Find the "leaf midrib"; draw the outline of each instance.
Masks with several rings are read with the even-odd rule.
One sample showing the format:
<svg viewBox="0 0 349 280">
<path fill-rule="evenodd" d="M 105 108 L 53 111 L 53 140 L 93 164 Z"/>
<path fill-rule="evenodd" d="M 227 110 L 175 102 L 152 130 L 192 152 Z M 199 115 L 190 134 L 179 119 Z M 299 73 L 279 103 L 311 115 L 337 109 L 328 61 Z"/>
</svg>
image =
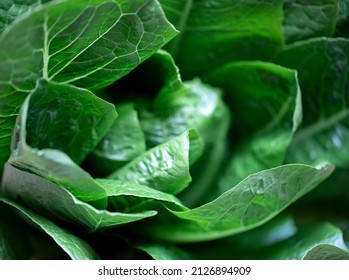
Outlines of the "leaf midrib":
<svg viewBox="0 0 349 280">
<path fill-rule="evenodd" d="M 180 20 L 177 26 L 177 28 L 180 32 L 180 33 L 172 42 L 172 43 L 169 48 L 169 51 L 175 59 L 178 52 L 181 41 L 183 37 L 183 34 L 187 25 L 191 12 L 193 8 L 194 1 L 192 0 L 187 0 L 183 11 L 183 15 L 184 16 L 180 17 Z"/>
<path fill-rule="evenodd" d="M 334 126 L 346 118 L 349 117 L 349 108 L 347 108 L 333 115 L 326 119 L 322 119 L 312 125 L 309 126 L 302 130 L 298 133 L 295 136 L 293 140 L 293 144 L 296 144 L 308 138 L 312 137 L 312 136 L 328 129 Z"/>
</svg>

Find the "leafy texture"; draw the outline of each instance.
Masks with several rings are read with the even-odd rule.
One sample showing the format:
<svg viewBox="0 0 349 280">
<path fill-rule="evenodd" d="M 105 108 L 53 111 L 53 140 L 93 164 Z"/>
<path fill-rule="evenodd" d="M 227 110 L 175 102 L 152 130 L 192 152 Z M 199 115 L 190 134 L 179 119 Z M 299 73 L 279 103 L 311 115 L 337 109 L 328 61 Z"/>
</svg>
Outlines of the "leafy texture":
<svg viewBox="0 0 349 280">
<path fill-rule="evenodd" d="M 329 244 L 321 244 L 323 245 L 318 245 L 307 252 L 308 253 L 304 256 L 304 260 L 349 260 L 349 253 L 348 251 Z"/>
<path fill-rule="evenodd" d="M 0 201 L 4 202 L 12 206 L 18 210 L 24 215 L 37 225 L 50 236 L 51 236 L 58 245 L 73 259 L 77 259 L 81 260 L 86 259 L 98 259 L 99 257 L 87 243 L 74 235 L 65 229 L 59 227 L 53 222 L 18 204 L 4 198 L 0 198 Z"/>
<path fill-rule="evenodd" d="M 232 129 L 232 137 L 238 145 L 233 148 L 233 153 L 223 176 L 220 181 L 220 192 L 226 191 L 233 185 L 238 183 L 250 174 L 283 164 L 286 151 L 302 118 L 301 99 L 297 76 L 295 72 L 270 63 L 254 62 L 235 62 L 223 66 L 206 78 L 209 82 L 224 89 L 226 102 L 234 114 L 234 123 Z"/>
<path fill-rule="evenodd" d="M 281 64 L 298 70 L 303 99 L 304 111 L 304 121 L 301 128 L 296 134 L 288 155 L 289 161 L 311 163 L 323 160 L 327 160 L 341 167 L 348 167 L 349 151 L 347 145 L 349 137 L 348 127 L 349 123 L 348 95 L 349 83 L 349 63 L 348 65 L 349 40 L 341 38 L 335 39 L 321 38 L 301 42 L 288 47 L 280 55 L 277 60 Z"/>
<path fill-rule="evenodd" d="M 213 201 L 194 209 L 185 211 L 171 211 L 173 215 L 177 217 L 166 216 L 162 222 L 158 221 L 150 226 L 149 223 L 147 230 L 151 235 L 161 239 L 179 242 L 188 242 L 208 240 L 226 236 L 245 231 L 261 225 L 275 216 L 289 205 L 311 190 L 318 184 L 329 176 L 334 168 L 329 165 L 325 165 L 317 169 L 303 165 L 286 165 L 251 175 L 234 187 Z"/>
<path fill-rule="evenodd" d="M 202 152 L 202 141 L 198 134 L 195 130 L 189 130 L 174 138 L 149 150 L 132 161 L 109 176 L 109 178 L 124 180 L 138 184 L 147 186 L 165 192 L 174 194 L 180 192 L 190 183 L 191 179 L 189 171 L 190 164 L 196 161 Z"/>
<path fill-rule="evenodd" d="M 285 17 L 283 22 L 283 26 L 285 34 L 285 38 L 287 43 L 315 37 L 328 36 L 332 36 L 334 32 L 337 21 L 338 7 L 338 0 L 284 0 L 284 9 Z"/>
<path fill-rule="evenodd" d="M 299 260 L 304 258 L 311 249 L 320 244 L 331 244 L 337 246 L 341 248 L 346 248 L 343 239 L 342 233 L 339 228 L 327 223 L 322 223 L 324 224 L 314 225 L 311 227 L 303 229 L 298 232 L 293 236 L 288 239 L 281 242 L 268 249 L 266 252 L 266 259 L 297 259 Z"/>
<path fill-rule="evenodd" d="M 41 6 L 41 5 L 49 2 L 53 0 L 5 0 L 0 3 L 0 34 L 14 21 L 21 16 L 27 13 L 30 13 L 34 9 Z"/>
<path fill-rule="evenodd" d="M 106 176 L 127 163 L 141 154 L 146 150 L 145 140 L 144 135 L 139 122 L 138 115 L 131 104 L 117 106 L 118 117 L 115 121 L 112 126 L 89 157 L 86 164 L 90 166 L 90 170 L 93 170 L 93 174 L 97 174 L 99 176 Z M 106 117 L 111 118 L 109 114 Z"/>
<path fill-rule="evenodd" d="M 83 156 L 77 152 L 81 150 L 83 154 L 96 144 L 103 134 L 98 136 L 104 130 L 109 128 L 116 116 L 113 106 L 97 98 L 87 91 L 79 89 L 69 85 L 60 85 L 50 82 L 41 82 L 37 88 L 25 101 L 17 120 L 12 143 L 12 154 L 9 160 L 10 164 L 37 174 L 59 184 L 69 190 L 79 199 L 86 201 L 95 201 L 106 198 L 106 192 L 95 183 L 91 176 L 80 168 L 64 151 L 69 152 L 73 158 L 78 158 Z M 79 138 L 84 140 L 86 150 L 80 148 L 85 146 L 77 142 Z M 76 97 L 82 95 L 79 101 L 72 101 L 72 93 Z M 28 137 L 31 143 L 37 146 L 32 147 L 27 144 Z M 109 119 L 101 112 L 107 112 L 111 115 Z M 61 130 L 67 131 L 62 135 Z M 62 108 L 66 109 L 63 115 Z M 34 102 L 30 102 L 33 98 Z"/>
<path fill-rule="evenodd" d="M 45 179 L 34 174 L 17 169 L 9 165 L 6 165 L 3 178 L 1 191 L 2 195 L 21 201 L 22 204 L 50 218 L 57 220 L 63 220 L 78 225 L 84 229 L 90 231 L 94 231 L 102 228 L 111 227 L 135 221 L 155 215 L 157 211 L 144 211 L 136 213 L 129 213 L 112 212 L 105 210 L 99 210 L 88 204 L 77 199 L 69 192 L 63 188 Z"/>
<path fill-rule="evenodd" d="M 167 48 L 174 57 L 176 62 L 181 70 L 182 75 L 186 78 L 204 74 L 227 61 L 236 60 L 242 60 L 267 59 L 273 56 L 282 46 L 282 20 L 283 16 L 282 11 L 282 1 L 278 0 L 262 1 L 231 1 L 227 0 L 221 1 L 191 1 L 182 0 L 178 1 L 168 0 L 160 0 L 169 19 L 181 33 Z"/>
<path fill-rule="evenodd" d="M 176 32 L 163 16 L 161 8 L 156 1 L 129 1 L 92 0 L 88 1 L 58 1 L 46 6 L 31 13 L 21 20 L 14 23 L 0 36 L 0 70 L 2 74 L 0 78 L 0 123 L 9 121 L 13 126 L 14 119 L 26 95 L 35 88 L 36 81 L 41 78 L 51 81 L 79 86 L 90 89 L 98 89 L 110 84 L 130 71 L 176 35 Z M 8 146 L 10 142 L 10 136 L 7 129 L 0 129 L 1 149 L 0 153 L 2 164 L 8 157 Z"/>
</svg>

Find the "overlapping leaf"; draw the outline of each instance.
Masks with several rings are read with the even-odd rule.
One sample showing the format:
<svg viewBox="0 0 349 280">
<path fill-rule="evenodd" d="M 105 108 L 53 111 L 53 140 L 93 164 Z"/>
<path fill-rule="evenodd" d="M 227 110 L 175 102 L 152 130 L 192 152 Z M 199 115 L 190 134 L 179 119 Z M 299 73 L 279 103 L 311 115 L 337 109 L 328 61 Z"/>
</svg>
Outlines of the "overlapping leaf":
<svg viewBox="0 0 349 280">
<path fill-rule="evenodd" d="M 61 228 L 51 221 L 24 207 L 18 204 L 4 198 L 0 198 L 0 201 L 12 206 L 18 210 L 38 226 L 51 237 L 52 237 L 57 244 L 73 259 L 83 260 L 90 259 L 99 259 L 99 257 L 89 245 L 78 237 L 74 235 L 66 229 Z"/>
<path fill-rule="evenodd" d="M 302 117 L 301 99 L 297 76 L 294 71 L 270 63 L 254 62 L 235 62 L 223 66 L 206 78 L 210 83 L 223 89 L 225 93 L 225 99 L 230 109 L 234 114 L 231 137 L 236 144 L 233 148 L 232 156 L 220 181 L 220 193 L 224 192 L 250 174 L 280 165 L 284 162 L 286 151 L 294 133 L 299 125 Z"/>
<path fill-rule="evenodd" d="M 98 89 L 110 84 L 129 72 L 175 36 L 176 32 L 163 15 L 160 5 L 155 0 L 143 1 L 136 0 L 130 1 L 93 0 L 85 1 L 65 1 L 61 0 L 45 5 L 17 21 L 4 31 L 0 38 L 0 94 L 0 123 L 7 122 L 9 117 L 14 125 L 14 119 L 26 95 L 35 88 L 36 81 L 41 78 L 62 83 L 68 83 L 90 89 Z M 11 141 L 7 130 L 2 128 L 0 132 L 2 165 L 9 155 L 7 147 Z"/>
<path fill-rule="evenodd" d="M 317 161 L 326 160 L 331 162 L 340 167 L 349 167 L 349 151 L 347 145 L 349 138 L 349 110 L 348 106 L 349 74 L 349 40 L 342 38 L 320 38 L 301 42 L 288 47 L 280 55 L 277 60 L 281 64 L 294 69 L 298 71 L 304 109 L 304 120 L 291 145 L 288 156 L 289 161 L 296 162 L 313 163 Z"/>
</svg>

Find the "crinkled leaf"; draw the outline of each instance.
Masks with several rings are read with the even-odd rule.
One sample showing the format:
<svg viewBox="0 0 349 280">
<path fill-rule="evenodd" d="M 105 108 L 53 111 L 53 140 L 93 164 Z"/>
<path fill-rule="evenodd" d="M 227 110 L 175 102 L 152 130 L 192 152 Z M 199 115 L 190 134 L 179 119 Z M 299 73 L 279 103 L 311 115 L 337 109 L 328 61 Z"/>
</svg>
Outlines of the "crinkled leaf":
<svg viewBox="0 0 349 280">
<path fill-rule="evenodd" d="M 39 149 L 56 149 L 64 152 L 74 161 L 79 164 L 96 146 L 112 125 L 117 116 L 114 106 L 97 97 L 87 90 L 68 85 L 57 84 L 40 80 L 38 85 L 31 95 L 28 110 L 26 117 L 26 142 L 30 147 Z"/>
<path fill-rule="evenodd" d="M 90 89 L 98 89 L 110 84 L 132 70 L 140 63 L 149 57 L 177 34 L 173 27 L 166 19 L 158 2 L 154 0 L 143 1 L 137 0 L 121 0 L 115 1 L 107 0 L 71 1 L 63 0 L 53 2 L 25 16 L 10 26 L 0 37 L 0 105 L 0 118 L 10 118 L 13 122 L 26 95 L 35 88 L 36 81 L 41 78 L 62 83 L 68 83 Z M 10 143 L 7 131 L 0 129 L 0 138 Z M 1 158 L 5 160 L 8 155 L 8 148 L 4 145 L 0 152 Z"/>
<path fill-rule="evenodd" d="M 25 101 L 18 117 L 12 139 L 12 154 L 9 160 L 10 164 L 37 174 L 52 181 L 69 190 L 78 199 L 85 201 L 95 201 L 106 198 L 106 192 L 96 184 L 90 175 L 79 167 L 64 151 L 77 159 L 90 150 L 100 139 L 116 117 L 114 106 L 98 98 L 88 91 L 68 85 L 61 85 L 50 82 L 42 81 L 37 88 Z M 27 144 L 28 139 L 36 146 L 32 147 Z M 81 97 L 75 101 L 74 97 Z M 102 201 L 100 207 L 104 207 Z M 106 117 L 105 113 L 111 115 Z"/>
<path fill-rule="evenodd" d="M 324 36 L 332 36 L 335 30 L 337 20 L 338 8 L 338 0 L 284 0 L 284 18 L 283 25 L 286 43 L 289 43 L 306 39 Z"/>
<path fill-rule="evenodd" d="M 186 78 L 204 74 L 228 61 L 235 60 L 253 60 L 260 59 L 264 60 L 273 56 L 282 46 L 283 39 L 282 30 L 282 21 L 283 17 L 281 0 L 277 0 L 261 1 L 257 0 L 247 1 L 233 1 L 228 0 L 220 1 L 191 1 L 182 0 L 178 1 L 164 0 L 160 0 L 165 12 L 169 19 L 181 33 L 175 40 L 168 45 L 168 49 L 174 57 L 176 62 L 181 70 L 182 75 Z"/>
<path fill-rule="evenodd" d="M 223 66 L 206 78 L 210 83 L 223 89 L 227 103 L 234 115 L 234 123 L 232 129 L 232 137 L 238 144 L 233 149 L 233 153 L 224 173 L 219 182 L 220 193 L 224 192 L 250 174 L 277 166 L 282 164 L 288 147 L 297 128 L 302 118 L 301 99 L 297 76 L 294 71 L 270 63 L 258 62 L 234 62 Z"/>
<path fill-rule="evenodd" d="M 202 83 L 200 80 L 195 80 L 186 82 L 174 90 L 173 88 L 168 88 L 164 87 L 154 101 L 153 105 L 154 109 L 153 113 L 145 116 L 141 119 L 141 124 L 148 142 L 152 145 L 160 144 L 169 140 L 191 128 L 198 130 L 205 143 L 211 143 L 215 141 L 217 137 L 221 137 L 217 133 L 221 126 L 216 123 L 224 119 L 223 123 L 227 129 L 226 123 L 229 122 L 229 113 L 220 96 L 220 91 Z"/>
<path fill-rule="evenodd" d="M 41 5 L 49 2 L 53 0 L 3 0 L 0 4 L 0 35 L 11 23 L 27 13 L 33 12 L 32 11 L 36 8 L 41 7 Z"/>
<path fill-rule="evenodd" d="M 0 201 L 12 206 L 18 210 L 36 224 L 44 231 L 50 236 L 51 236 L 56 243 L 73 259 L 80 260 L 84 260 L 99 259 L 99 257 L 89 245 L 84 241 L 67 230 L 56 225 L 56 224 L 42 216 L 8 199 L 0 198 Z"/>
<path fill-rule="evenodd" d="M 153 224 L 148 223 L 146 231 L 152 236 L 161 239 L 178 242 L 192 242 L 216 239 L 252 229 L 266 222 L 278 214 L 288 206 L 310 191 L 329 176 L 333 170 L 333 166 L 329 165 L 324 165 L 317 168 L 305 165 L 297 164 L 277 167 L 251 175 L 234 187 L 229 190 L 213 201 L 191 210 L 183 211 L 171 211 L 174 216 L 166 216 L 161 219 L 156 219 Z"/>
<path fill-rule="evenodd" d="M 196 161 L 201 154 L 203 148 L 202 141 L 198 133 L 194 130 L 188 130 L 180 135 L 147 151 L 132 161 L 110 175 L 109 178 L 127 181 L 142 185 L 145 185 L 163 192 L 175 194 L 183 190 L 191 181 L 189 170 L 190 165 Z"/>
<path fill-rule="evenodd" d="M 123 105 L 117 106 L 118 117 L 109 130 L 93 151 L 89 156 L 85 164 L 88 166 L 91 173 L 100 177 L 106 176 L 127 163 L 141 154 L 146 150 L 144 135 L 140 125 L 137 113 L 131 104 L 127 104 Z M 105 113 L 108 118 L 112 118 L 109 114 Z"/>
<path fill-rule="evenodd" d="M 289 260 L 293 259 L 296 260 L 300 260 L 304 258 L 311 249 L 320 244 L 329 244 L 337 246 L 341 248 L 345 248 L 345 246 L 342 233 L 340 229 L 328 223 L 321 223 L 323 224 L 313 225 L 310 227 L 299 230 L 296 234 L 288 239 L 276 244 L 267 250 L 265 250 L 265 259 L 272 259 Z"/>
<path fill-rule="evenodd" d="M 349 254 L 348 250 L 344 250 L 340 248 L 330 244 L 322 244 L 316 246 L 307 252 L 303 259 L 306 260 L 349 260 Z"/>
<path fill-rule="evenodd" d="M 329 161 L 340 167 L 349 167 L 349 150 L 347 144 L 349 140 L 349 110 L 348 106 L 349 74 L 349 40 L 342 38 L 318 38 L 305 41 L 289 46 L 280 55 L 277 59 L 278 63 L 297 70 L 299 75 L 299 79 L 302 93 L 304 112 L 303 121 L 302 125 L 296 134 L 288 153 L 288 161 L 293 162 L 313 163 L 324 160 Z"/>
<path fill-rule="evenodd" d="M 141 211 L 137 213 L 127 213 L 113 212 L 105 210 L 99 210 L 88 204 L 79 200 L 68 191 L 60 186 L 34 174 L 15 168 L 6 163 L 1 188 L 1 194 L 14 200 L 20 202 L 27 207 L 32 209 L 44 216 L 58 220 L 63 220 L 82 227 L 86 230 L 93 231 L 103 228 L 114 227 L 156 215 L 156 211 Z"/>
</svg>

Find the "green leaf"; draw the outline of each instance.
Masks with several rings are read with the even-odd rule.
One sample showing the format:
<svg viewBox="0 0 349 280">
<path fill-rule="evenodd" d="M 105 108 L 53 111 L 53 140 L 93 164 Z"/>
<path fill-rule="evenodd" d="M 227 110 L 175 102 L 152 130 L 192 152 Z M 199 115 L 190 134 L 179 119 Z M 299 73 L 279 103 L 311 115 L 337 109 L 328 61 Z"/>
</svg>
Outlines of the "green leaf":
<svg viewBox="0 0 349 280">
<path fill-rule="evenodd" d="M 117 204 L 123 203 L 120 199 L 126 197 L 127 207 L 138 208 L 147 202 L 151 201 L 162 202 L 169 205 L 171 207 L 175 207 L 182 210 L 187 208 L 181 203 L 182 202 L 173 195 L 158 191 L 154 189 L 144 186 L 122 181 L 110 179 L 96 179 L 96 182 L 102 186 L 105 190 L 108 195 L 109 201 L 116 209 L 121 207 Z M 142 199 L 138 201 L 140 205 L 130 205 L 132 201 L 131 196 Z M 129 208 L 126 212 L 130 212 Z M 132 210 L 133 212 L 136 210 Z"/>
<path fill-rule="evenodd" d="M 231 158 L 219 182 L 220 193 L 226 191 L 233 185 L 239 182 L 250 174 L 281 165 L 284 161 L 285 155 L 294 133 L 299 125 L 302 117 L 301 96 L 296 72 L 270 63 L 260 62 L 234 62 L 225 65 L 214 72 L 206 78 L 210 83 L 224 90 L 226 103 L 234 115 L 234 124 L 232 128 L 232 137 L 237 143 L 232 152 Z"/>
<path fill-rule="evenodd" d="M 287 67 L 298 70 L 300 84 L 302 92 L 304 113 L 302 125 L 295 135 L 287 157 L 289 162 L 313 163 L 319 161 L 329 161 L 340 167 L 349 167 L 349 150 L 346 144 L 349 140 L 349 110 L 348 106 L 349 70 L 349 40 L 341 38 L 318 38 L 297 43 L 286 48 L 277 59 L 277 62 Z"/>
<path fill-rule="evenodd" d="M 189 169 L 190 165 L 196 161 L 201 154 L 203 146 L 202 141 L 198 133 L 194 130 L 188 130 L 180 135 L 147 151 L 132 161 L 110 175 L 109 178 L 132 182 L 141 185 L 149 186 L 151 188 L 164 192 L 174 194 L 178 193 L 188 186 L 191 180 Z"/>
<path fill-rule="evenodd" d="M 251 175 L 234 187 L 229 190 L 213 201 L 191 210 L 183 211 L 171 211 L 174 216 L 167 215 L 162 218 L 156 219 L 154 223 L 147 223 L 147 227 L 146 231 L 154 238 L 177 242 L 195 242 L 215 239 L 246 231 L 261 225 L 274 217 L 291 204 L 310 191 L 329 176 L 333 170 L 333 166 L 327 164 L 317 168 L 309 166 L 298 164 L 288 165 L 278 167 Z"/>
<path fill-rule="evenodd" d="M 155 260 L 186 260 L 191 259 L 189 255 L 184 251 L 172 245 L 156 244 L 145 244 L 137 246 L 137 248 L 144 251 L 148 254 Z"/>
<path fill-rule="evenodd" d="M 114 106 L 97 97 L 87 90 L 68 85 L 57 84 L 40 80 L 38 85 L 31 95 L 27 114 L 26 125 L 26 142 L 30 147 L 39 149 L 56 149 L 65 152 L 72 160 L 78 164 L 93 150 L 112 125 L 117 116 Z"/>
<path fill-rule="evenodd" d="M 43 4 L 44 4 L 49 2 L 53 0 L 3 0 L 0 4 L 0 34 L 14 21 L 21 17 L 22 16 L 33 11 L 34 9 L 39 7 Z"/>
<path fill-rule="evenodd" d="M 324 36 L 331 37 L 335 30 L 337 20 L 338 8 L 338 0 L 284 0 L 284 15 L 285 13 L 283 24 L 286 42 L 289 43 L 306 39 Z"/>
<path fill-rule="evenodd" d="M 42 216 L 10 200 L 0 197 L 0 201 L 12 206 L 21 212 L 25 216 L 41 228 L 45 232 L 50 236 L 51 236 L 56 243 L 73 259 L 78 260 L 84 260 L 99 259 L 99 257 L 87 243 L 73 234 L 67 230 L 56 225 L 56 224 Z"/>
<path fill-rule="evenodd" d="M 278 259 L 283 260 L 300 260 L 304 258 L 311 249 L 320 244 L 331 244 L 345 249 L 345 246 L 342 233 L 340 229 L 328 223 L 321 223 L 323 224 L 314 225 L 300 230 L 293 236 L 288 239 L 276 244 L 267 250 L 265 250 L 265 258 L 274 260 Z"/>
<path fill-rule="evenodd" d="M 94 181 L 90 175 L 79 167 L 64 151 L 68 151 L 76 159 L 82 158 L 90 149 L 96 145 L 116 117 L 114 106 L 99 99 L 89 92 L 69 85 L 59 85 L 51 82 L 41 81 L 36 89 L 25 101 L 19 114 L 13 134 L 12 153 L 9 163 L 14 166 L 30 171 L 52 181 L 69 190 L 78 199 L 85 201 L 96 201 L 107 197 L 105 191 Z M 38 147 L 30 147 L 27 143 L 27 138 Z M 51 148 L 61 148 L 62 151 Z M 73 98 L 80 97 L 78 101 Z M 111 115 L 106 117 L 105 113 Z"/>
<path fill-rule="evenodd" d="M 141 154 L 146 150 L 144 135 L 140 125 L 137 113 L 131 104 L 125 104 L 123 105 L 117 106 L 118 117 L 114 122 L 110 129 L 90 155 L 85 163 L 89 166 L 90 171 L 100 177 L 106 176 L 127 163 Z M 104 114 L 110 119 L 110 114 L 106 113 Z"/>
<path fill-rule="evenodd" d="M 348 251 L 329 244 L 320 244 L 322 245 L 318 245 L 307 252 L 303 259 L 306 260 L 349 260 L 349 253 Z"/>
<path fill-rule="evenodd" d="M 349 1 L 347 0 L 340 0 L 338 1 L 339 7 L 338 17 L 337 20 L 337 24 L 340 24 L 348 20 L 349 18 Z"/>
<path fill-rule="evenodd" d="M 160 0 L 165 12 L 169 19 L 181 33 L 174 41 L 169 44 L 167 48 L 174 57 L 177 64 L 181 70 L 182 75 L 186 79 L 205 74 L 210 71 L 228 61 L 235 60 L 263 60 L 271 58 L 277 51 L 281 49 L 283 41 L 282 28 L 282 21 L 283 17 L 281 0 L 258 1 L 258 0 L 233 2 L 229 0 L 219 1 L 191 1 L 182 0 L 178 1 L 164 0 Z"/>
<path fill-rule="evenodd" d="M 95 231 L 99 229 L 113 227 L 156 215 L 156 211 L 141 211 L 137 213 L 128 213 L 112 212 L 105 210 L 99 210 L 88 204 L 79 200 L 68 191 L 60 186 L 34 174 L 15 168 L 6 163 L 1 188 L 1 195 L 19 202 L 29 208 L 30 208 L 43 215 L 56 220 L 62 220 L 79 226 L 88 231 Z M 100 185 L 103 190 L 105 189 Z"/>
<path fill-rule="evenodd" d="M 216 122 L 224 120 L 223 124 L 225 128 L 221 134 L 225 135 L 229 121 L 229 113 L 220 96 L 220 91 L 208 85 L 203 84 L 200 80 L 196 79 L 191 81 L 186 82 L 176 89 L 163 88 L 154 101 L 153 105 L 154 109 L 153 114 L 149 114 L 141 119 L 141 124 L 148 142 L 151 146 L 165 142 L 177 136 L 187 130 L 191 128 L 198 130 L 205 143 L 211 143 L 221 136 L 216 133 L 222 128 Z"/>
<path fill-rule="evenodd" d="M 112 83 L 116 80 L 125 75 L 150 56 L 176 35 L 176 31 L 166 19 L 158 2 L 154 0 L 143 1 L 137 0 L 128 1 L 123 0 L 115 1 L 108 0 L 70 1 L 55 1 L 36 10 L 12 24 L 0 37 L 0 105 L 0 120 L 10 118 L 14 124 L 14 119 L 24 99 L 35 87 L 37 80 L 41 78 L 51 81 L 79 86 L 90 89 L 99 89 Z M 10 140 L 7 131 L 0 129 L 0 136 L 9 146 Z M 3 160 L 8 156 L 8 149 L 4 143 L 0 155 Z"/>
</svg>

